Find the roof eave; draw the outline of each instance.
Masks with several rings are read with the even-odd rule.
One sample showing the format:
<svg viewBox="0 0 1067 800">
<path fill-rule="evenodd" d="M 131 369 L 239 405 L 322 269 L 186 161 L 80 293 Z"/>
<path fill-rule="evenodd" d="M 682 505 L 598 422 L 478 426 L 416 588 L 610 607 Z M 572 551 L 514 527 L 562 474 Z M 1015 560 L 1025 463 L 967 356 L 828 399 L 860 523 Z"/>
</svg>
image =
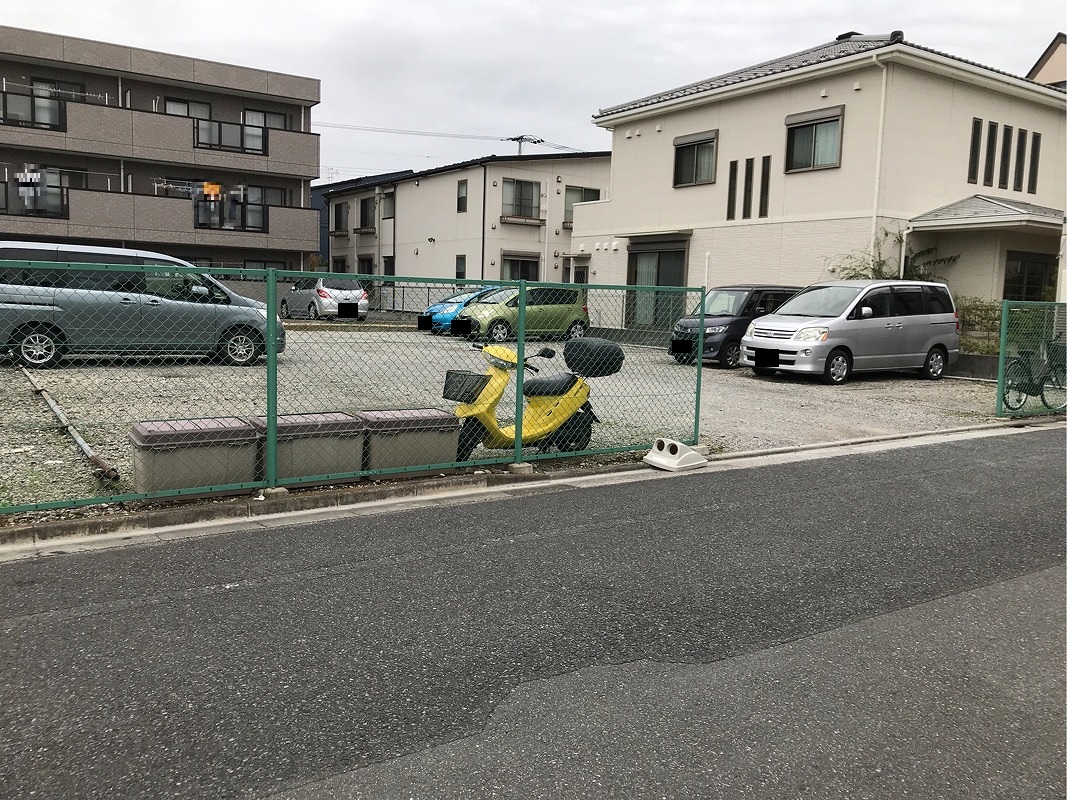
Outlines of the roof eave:
<svg viewBox="0 0 1067 800">
<path fill-rule="evenodd" d="M 1025 228 L 1036 229 L 1057 235 L 1064 231 L 1064 223 L 1045 216 L 1025 215 L 1014 215 L 1012 216 L 994 216 L 953 219 L 913 220 L 908 224 L 913 231 L 944 231 L 961 230 Z"/>
</svg>

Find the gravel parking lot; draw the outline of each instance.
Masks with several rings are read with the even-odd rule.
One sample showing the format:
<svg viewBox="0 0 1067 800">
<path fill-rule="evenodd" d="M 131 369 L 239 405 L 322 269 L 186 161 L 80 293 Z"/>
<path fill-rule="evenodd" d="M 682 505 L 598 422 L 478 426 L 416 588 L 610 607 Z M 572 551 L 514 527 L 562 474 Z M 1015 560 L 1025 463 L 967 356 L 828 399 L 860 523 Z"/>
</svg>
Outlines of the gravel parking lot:
<svg viewBox="0 0 1067 800">
<path fill-rule="evenodd" d="M 67 362 L 60 369 L 31 372 L 32 380 L 50 394 L 89 445 L 122 476 L 118 483 L 100 484 L 80 450 L 65 433 L 22 369 L 8 362 L 0 363 L 0 398 L 7 413 L 0 422 L 0 507 L 131 492 L 132 448 L 127 438 L 132 424 L 140 420 L 260 415 L 266 412 L 266 370 L 227 367 L 199 360 L 172 362 Z M 702 373 L 700 441 L 721 452 L 754 450 L 908 432 L 949 429 L 994 420 L 996 387 L 994 383 L 965 380 L 925 381 L 905 372 L 856 377 L 843 387 L 827 387 L 810 378 L 780 376 L 758 380 L 747 368 L 730 371 L 706 366 Z M 439 396 L 446 369 L 483 369 L 481 355 L 461 340 L 413 332 L 375 330 L 370 326 L 291 326 L 288 348 L 278 361 L 278 407 L 280 413 L 384 408 L 453 407 Z M 591 380 L 593 406 L 604 422 L 594 430 L 594 448 L 646 443 L 658 436 L 687 439 L 693 428 L 697 370 L 676 364 L 663 349 L 625 344 L 626 360 L 620 374 Z M 546 364 L 545 375 L 556 371 Z"/>
</svg>

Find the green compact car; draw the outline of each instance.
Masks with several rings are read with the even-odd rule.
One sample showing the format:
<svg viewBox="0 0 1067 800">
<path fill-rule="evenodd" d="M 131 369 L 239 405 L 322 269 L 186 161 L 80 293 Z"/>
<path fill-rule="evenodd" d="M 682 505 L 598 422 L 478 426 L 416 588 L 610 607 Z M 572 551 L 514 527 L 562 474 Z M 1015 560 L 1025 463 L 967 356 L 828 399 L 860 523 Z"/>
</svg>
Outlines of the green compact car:
<svg viewBox="0 0 1067 800">
<path fill-rule="evenodd" d="M 525 330 L 527 336 L 555 337 L 571 339 L 584 336 L 589 327 L 589 321 L 585 289 L 580 287 L 558 286 L 539 286 L 526 289 Z M 519 288 L 507 287 L 492 291 L 473 300 L 453 320 L 452 333 L 499 342 L 505 341 L 515 336 L 518 329 L 519 309 Z"/>
</svg>

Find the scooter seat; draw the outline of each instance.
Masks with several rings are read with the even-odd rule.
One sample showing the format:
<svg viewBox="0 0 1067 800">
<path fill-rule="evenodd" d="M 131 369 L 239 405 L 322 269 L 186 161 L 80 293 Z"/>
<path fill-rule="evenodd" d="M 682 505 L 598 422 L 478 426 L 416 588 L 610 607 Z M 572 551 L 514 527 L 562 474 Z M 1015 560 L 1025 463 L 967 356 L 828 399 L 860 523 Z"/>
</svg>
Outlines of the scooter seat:
<svg viewBox="0 0 1067 800">
<path fill-rule="evenodd" d="M 553 376 L 527 379 L 523 385 L 523 395 L 527 397 L 563 395 L 575 385 L 579 379 L 575 374 L 564 373 Z"/>
</svg>

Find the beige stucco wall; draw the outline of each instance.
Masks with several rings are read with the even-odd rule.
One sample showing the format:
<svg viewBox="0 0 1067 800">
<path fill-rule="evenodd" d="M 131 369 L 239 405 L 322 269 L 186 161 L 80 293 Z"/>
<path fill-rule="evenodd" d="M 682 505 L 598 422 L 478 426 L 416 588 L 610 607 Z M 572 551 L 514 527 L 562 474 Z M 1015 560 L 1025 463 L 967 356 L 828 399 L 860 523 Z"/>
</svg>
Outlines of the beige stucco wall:
<svg viewBox="0 0 1067 800">
<path fill-rule="evenodd" d="M 869 59 L 844 72 L 814 76 L 799 83 L 766 84 L 757 92 L 729 94 L 712 103 L 618 123 L 613 132 L 611 200 L 577 208 L 571 252 L 588 254 L 591 281 L 618 284 L 626 283 L 627 234 L 660 234 L 689 239 L 687 283 L 696 287 L 708 279 L 712 285 L 733 280 L 806 282 L 828 278 L 827 265 L 833 258 L 870 249 L 871 240 L 881 229 L 904 230 L 912 217 L 980 193 L 1061 209 L 1067 206 L 1063 101 L 1027 99 L 1026 89 L 1000 93 L 953 76 L 933 74 L 899 62 L 882 67 Z M 966 181 L 973 117 L 1020 129 L 1043 134 L 1037 193 L 1003 190 Z M 840 168 L 785 174 L 786 115 L 839 105 L 844 107 Z M 708 130 L 718 130 L 717 177 L 714 184 L 673 189 L 674 137 Z M 1010 248 L 988 246 L 981 237 L 958 248 L 962 256 L 955 271 L 970 294 L 999 293 L 1004 274 L 990 274 L 991 261 Z M 744 160 L 756 160 L 752 219 L 741 219 Z M 760 160 L 771 156 L 769 217 L 757 218 Z M 737 220 L 726 220 L 729 164 L 739 161 Z M 1014 248 L 1045 252 L 1049 237 L 1022 235 Z"/>
</svg>

